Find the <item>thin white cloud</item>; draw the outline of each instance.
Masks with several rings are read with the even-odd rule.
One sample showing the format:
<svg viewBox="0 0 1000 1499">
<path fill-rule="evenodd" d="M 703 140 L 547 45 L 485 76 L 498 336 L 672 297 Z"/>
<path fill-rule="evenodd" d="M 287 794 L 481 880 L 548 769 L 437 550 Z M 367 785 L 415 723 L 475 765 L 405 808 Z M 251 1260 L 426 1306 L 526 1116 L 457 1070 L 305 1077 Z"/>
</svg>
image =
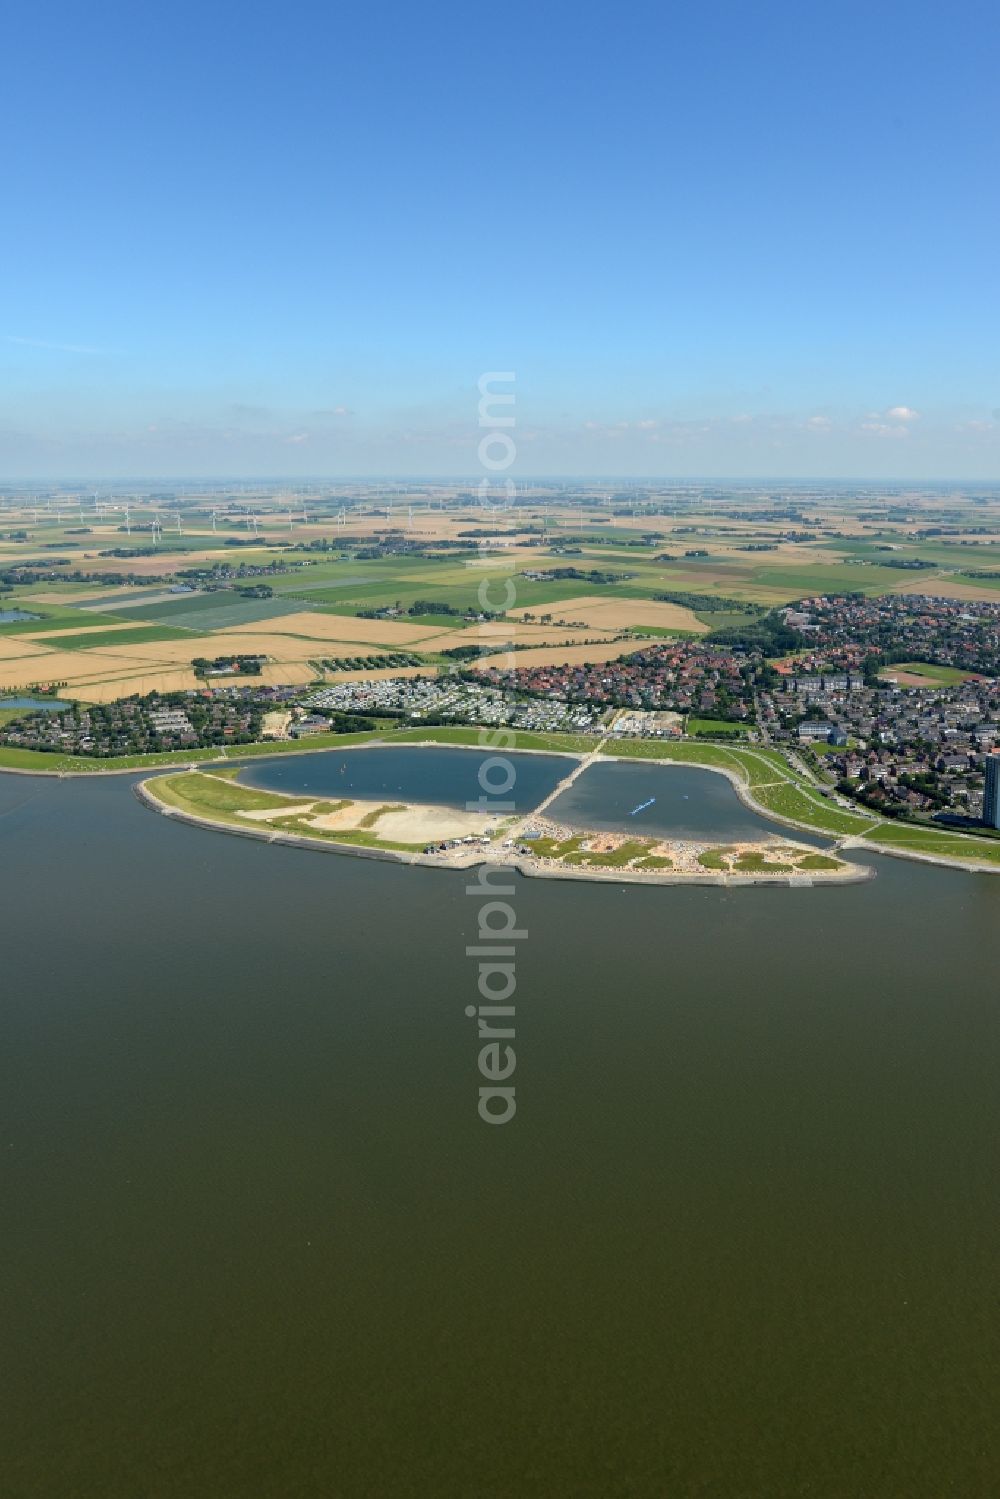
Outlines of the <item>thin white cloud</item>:
<svg viewBox="0 0 1000 1499">
<path fill-rule="evenodd" d="M 89 355 L 105 355 L 113 352 L 104 348 L 92 346 L 49 341 L 31 337 L 18 336 L 8 334 L 3 336 L 6 342 L 20 346 L 35 348 L 55 352 Z"/>
<path fill-rule="evenodd" d="M 899 405 L 889 409 L 885 414 L 888 419 L 901 422 L 910 422 L 918 419 L 919 413 L 913 409 L 903 405 Z"/>
<path fill-rule="evenodd" d="M 861 431 L 880 438 L 898 439 L 905 438 L 909 435 L 909 429 L 904 425 L 893 425 L 885 422 L 873 421 L 861 423 Z"/>
</svg>

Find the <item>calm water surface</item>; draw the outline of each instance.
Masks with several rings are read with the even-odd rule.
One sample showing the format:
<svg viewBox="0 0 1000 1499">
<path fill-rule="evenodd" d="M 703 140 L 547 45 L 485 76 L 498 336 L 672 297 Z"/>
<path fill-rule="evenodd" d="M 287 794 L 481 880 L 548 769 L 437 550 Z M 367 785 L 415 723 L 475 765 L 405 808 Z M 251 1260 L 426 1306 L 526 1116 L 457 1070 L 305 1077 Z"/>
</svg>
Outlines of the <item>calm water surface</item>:
<svg viewBox="0 0 1000 1499">
<path fill-rule="evenodd" d="M 529 930 L 518 963 L 518 1118 L 504 1129 L 478 1122 L 474 1039 L 463 1009 L 475 996 L 475 972 L 462 950 L 475 935 L 476 906 L 461 875 L 281 848 L 174 824 L 140 807 L 124 778 L 71 781 L 0 777 L 0 1095 L 3 1101 L 3 1493 L 11 1499 L 327 1499 L 331 1496 L 546 1499 L 557 1496 L 743 1499 L 977 1499 L 998 1492 L 1000 1383 L 998 1155 L 1000 1144 L 1000 880 L 882 860 L 876 882 L 834 889 L 732 891 L 515 880 L 518 919 Z"/>
<path fill-rule="evenodd" d="M 799 836 L 743 806 L 729 780 L 719 773 L 680 765 L 617 762 L 592 764 L 548 809 L 546 814 L 573 826 L 611 830 L 623 828 L 638 835 L 670 833 L 674 836 L 713 841 L 740 840 L 757 841 L 778 836 Z"/>
<path fill-rule="evenodd" d="M 479 779 L 483 766 L 486 784 L 501 787 L 506 783 L 503 766 L 492 768 L 485 763 L 495 757 L 489 753 L 471 749 L 415 747 L 359 747 L 355 749 L 286 756 L 262 763 L 252 763 L 239 776 L 243 782 L 271 791 L 378 799 L 401 797 L 417 802 L 461 807 L 485 794 Z M 541 755 L 516 756 L 516 781 L 505 797 L 514 803 L 516 810 L 526 811 L 541 802 L 574 767 L 573 758 Z M 498 799 L 489 794 L 491 809 Z"/>
<path fill-rule="evenodd" d="M 16 710 L 60 711 L 71 707 L 69 702 L 52 698 L 45 698 L 18 696 L 0 697 L 0 710 L 18 709 Z"/>
</svg>

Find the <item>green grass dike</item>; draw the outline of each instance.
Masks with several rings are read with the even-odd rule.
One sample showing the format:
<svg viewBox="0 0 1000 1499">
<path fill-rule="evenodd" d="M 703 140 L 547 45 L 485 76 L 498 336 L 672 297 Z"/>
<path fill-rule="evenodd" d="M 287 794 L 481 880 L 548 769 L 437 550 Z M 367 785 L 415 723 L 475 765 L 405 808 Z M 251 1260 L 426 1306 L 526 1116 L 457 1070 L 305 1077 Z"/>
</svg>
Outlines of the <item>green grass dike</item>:
<svg viewBox="0 0 1000 1499">
<path fill-rule="evenodd" d="M 1000 868 L 1000 840 L 973 835 L 964 835 L 905 824 L 883 823 L 865 835 L 864 841 L 903 853 L 929 855 L 944 861 L 954 860 L 982 864 L 987 868 Z"/>
<path fill-rule="evenodd" d="M 315 827 L 311 819 L 333 813 L 351 804 L 345 800 L 318 799 L 264 791 L 244 785 L 235 779 L 239 771 L 235 767 L 229 770 L 190 770 L 155 778 L 145 783 L 145 792 L 154 802 L 208 822 L 266 836 L 275 833 L 292 833 L 316 842 L 419 853 L 424 844 L 409 844 L 379 837 L 376 824 L 384 813 L 400 810 L 399 803 L 373 803 L 356 828 L 329 830 Z M 256 821 L 247 817 L 246 813 L 268 813 L 267 819 Z"/>
<path fill-rule="evenodd" d="M 725 772 L 745 786 L 750 801 L 763 813 L 834 840 L 850 838 L 905 854 L 930 855 L 942 861 L 978 863 L 985 869 L 1000 868 L 1000 840 L 894 822 L 868 812 L 844 809 L 790 764 L 778 750 L 754 745 L 733 745 L 691 740 L 638 740 L 609 737 L 599 751 L 605 757 L 675 763 Z M 578 757 L 593 753 L 601 742 L 595 735 L 552 733 L 448 725 L 313 735 L 301 741 L 269 741 L 246 745 L 172 751 L 152 754 L 101 759 L 0 747 L 0 769 L 61 774 L 92 774 L 198 766 L 206 769 L 237 765 L 248 760 L 375 744 L 434 744 L 481 748 L 484 752 L 529 751 Z M 337 841 L 386 846 L 362 829 L 338 833 Z M 155 781 L 158 796 L 166 781 Z M 811 867 L 820 870 L 828 866 L 818 863 Z M 215 808 L 225 816 L 225 806 Z M 253 804 L 241 803 L 241 811 Z"/>
</svg>

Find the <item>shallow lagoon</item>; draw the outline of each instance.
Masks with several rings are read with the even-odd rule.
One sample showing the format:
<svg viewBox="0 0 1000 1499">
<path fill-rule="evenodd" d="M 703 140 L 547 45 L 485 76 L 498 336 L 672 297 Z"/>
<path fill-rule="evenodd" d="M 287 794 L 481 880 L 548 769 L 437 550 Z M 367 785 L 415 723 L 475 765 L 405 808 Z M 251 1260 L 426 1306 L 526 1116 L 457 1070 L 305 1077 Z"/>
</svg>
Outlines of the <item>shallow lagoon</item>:
<svg viewBox="0 0 1000 1499">
<path fill-rule="evenodd" d="M 547 816 L 570 825 L 598 830 L 629 830 L 638 836 L 661 834 L 679 838 L 726 842 L 770 839 L 785 834 L 783 826 L 760 815 L 742 803 L 730 781 L 718 772 L 669 763 L 657 764 L 615 761 L 593 764 L 547 808 Z M 798 837 L 791 829 L 787 836 Z"/>
<path fill-rule="evenodd" d="M 241 772 L 240 780 L 265 790 L 329 797 L 335 796 L 408 801 L 462 807 L 484 795 L 479 777 L 483 766 L 493 757 L 491 751 L 417 746 L 359 747 L 355 749 L 325 751 L 299 756 L 290 754 L 265 762 L 255 762 Z M 527 811 L 543 800 L 574 767 L 575 761 L 566 757 L 525 754 L 502 758 L 514 766 L 516 782 L 503 797 L 489 796 L 489 811 L 501 800 L 510 799 L 516 811 Z M 486 783 L 505 785 L 504 768 L 485 768 Z"/>
<path fill-rule="evenodd" d="M 713 841 L 770 839 L 785 832 L 784 827 L 744 806 L 727 777 L 713 771 L 677 765 L 611 761 L 593 764 L 547 808 L 546 816 L 573 826 Z M 415 802 L 462 806 L 481 795 L 479 772 L 489 752 L 441 747 L 360 747 L 355 749 L 318 752 L 252 764 L 241 772 L 240 779 L 259 788 L 290 793 L 381 799 L 395 797 Z M 527 812 L 547 797 L 578 763 L 570 757 L 519 754 L 509 757 L 517 776 L 511 796 L 519 812 Z M 629 814 L 651 799 L 634 817 Z"/>
</svg>

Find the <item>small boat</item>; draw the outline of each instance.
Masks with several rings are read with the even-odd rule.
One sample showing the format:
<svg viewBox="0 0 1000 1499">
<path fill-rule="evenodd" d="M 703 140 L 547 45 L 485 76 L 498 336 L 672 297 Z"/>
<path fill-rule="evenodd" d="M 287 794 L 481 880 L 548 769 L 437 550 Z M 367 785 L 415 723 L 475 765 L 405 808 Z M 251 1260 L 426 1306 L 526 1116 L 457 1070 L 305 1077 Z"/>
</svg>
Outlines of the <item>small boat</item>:
<svg viewBox="0 0 1000 1499">
<path fill-rule="evenodd" d="M 627 815 L 633 816 L 654 804 L 656 797 L 652 797 L 635 808 Z"/>
</svg>

